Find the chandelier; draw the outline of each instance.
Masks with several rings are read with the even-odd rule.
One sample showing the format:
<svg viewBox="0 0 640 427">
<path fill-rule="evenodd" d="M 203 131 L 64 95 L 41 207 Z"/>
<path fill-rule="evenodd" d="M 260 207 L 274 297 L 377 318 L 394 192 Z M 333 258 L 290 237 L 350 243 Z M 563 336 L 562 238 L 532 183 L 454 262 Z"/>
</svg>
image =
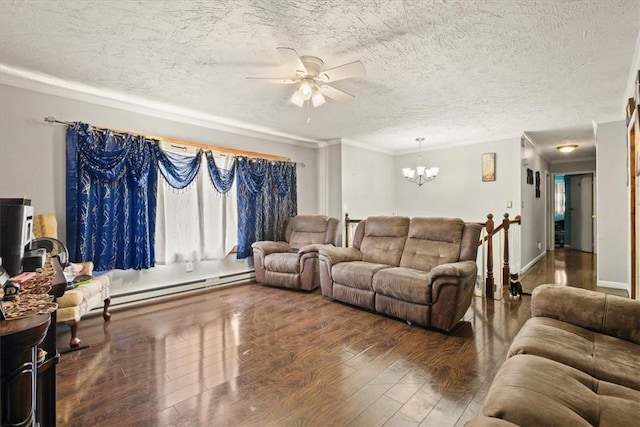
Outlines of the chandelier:
<svg viewBox="0 0 640 427">
<path fill-rule="evenodd" d="M 439 171 L 439 167 L 432 167 L 428 168 L 422 165 L 422 152 L 421 145 L 425 138 L 416 138 L 417 143 L 418 141 L 419 147 L 418 164 L 415 169 L 411 168 L 404 168 L 402 169 L 405 179 L 418 185 L 421 186 L 425 183 L 433 180 L 436 178 Z"/>
</svg>

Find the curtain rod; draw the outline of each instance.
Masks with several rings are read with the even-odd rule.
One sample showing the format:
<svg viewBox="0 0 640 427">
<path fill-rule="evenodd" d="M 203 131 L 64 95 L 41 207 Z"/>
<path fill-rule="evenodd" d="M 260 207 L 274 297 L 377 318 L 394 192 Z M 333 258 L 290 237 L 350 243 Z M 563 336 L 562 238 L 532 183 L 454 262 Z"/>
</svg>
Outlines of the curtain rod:
<svg viewBox="0 0 640 427">
<path fill-rule="evenodd" d="M 294 162 L 288 157 L 268 154 L 264 153 L 235 149 L 181 140 L 150 135 L 116 129 L 109 129 L 113 132 L 119 134 L 128 134 L 138 136 L 143 136 L 148 139 L 152 139 L 169 143 L 175 148 L 186 148 L 177 146 L 172 144 L 177 144 L 183 146 L 188 146 L 206 149 L 218 152 L 231 154 L 235 156 L 244 156 L 250 158 L 258 158 L 270 160 L 283 161 L 294 163 L 304 168 L 306 164 L 299 162 Z M 50 123 L 63 124 L 67 126 L 74 126 L 75 122 L 61 121 L 52 116 L 48 116 L 44 118 L 45 122 Z M 92 126 L 95 129 L 102 131 L 108 130 L 107 128 Z"/>
</svg>

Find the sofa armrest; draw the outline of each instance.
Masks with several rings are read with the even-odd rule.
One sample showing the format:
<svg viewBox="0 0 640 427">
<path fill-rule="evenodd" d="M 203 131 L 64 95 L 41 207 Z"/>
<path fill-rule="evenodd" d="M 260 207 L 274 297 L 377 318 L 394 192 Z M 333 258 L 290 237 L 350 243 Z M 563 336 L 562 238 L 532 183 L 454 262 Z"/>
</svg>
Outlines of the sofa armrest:
<svg viewBox="0 0 640 427">
<path fill-rule="evenodd" d="M 357 249 L 352 247 L 350 248 L 332 247 L 328 246 L 320 249 L 320 255 L 329 261 L 331 265 L 334 265 L 343 262 L 358 261 L 362 260 L 362 253 Z"/>
<path fill-rule="evenodd" d="M 429 281 L 432 286 L 431 296 L 432 302 L 436 302 L 440 293 L 441 288 L 448 285 L 459 285 L 471 280 L 475 281 L 475 277 L 477 274 L 477 265 L 475 261 L 460 261 L 458 262 L 442 264 L 435 267 L 430 271 Z"/>
<path fill-rule="evenodd" d="M 461 261 L 459 262 L 449 263 L 438 265 L 431 270 L 430 275 L 430 280 L 432 284 L 437 278 L 444 277 L 449 277 L 464 278 L 476 275 L 477 271 L 477 266 L 475 261 Z"/>
<path fill-rule="evenodd" d="M 597 332 L 602 333 L 635 343 L 640 345 L 640 301 L 628 299 L 616 296 L 578 288 L 554 285 L 540 285 L 532 292 L 531 309 L 532 317 L 547 317 L 570 323 Z"/>
<path fill-rule="evenodd" d="M 289 244 L 285 242 L 265 241 L 260 241 L 252 243 L 252 248 L 258 250 L 262 252 L 264 256 L 274 253 L 290 252 L 291 248 Z"/>
</svg>

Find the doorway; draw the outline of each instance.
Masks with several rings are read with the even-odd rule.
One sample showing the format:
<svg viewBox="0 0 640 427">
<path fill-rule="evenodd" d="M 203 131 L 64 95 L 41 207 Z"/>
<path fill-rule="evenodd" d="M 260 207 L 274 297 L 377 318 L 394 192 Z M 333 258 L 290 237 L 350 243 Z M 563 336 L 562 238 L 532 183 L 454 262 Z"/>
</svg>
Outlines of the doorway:
<svg viewBox="0 0 640 427">
<path fill-rule="evenodd" d="M 594 189 L 594 178 L 593 173 L 554 175 L 554 244 L 555 248 L 567 247 L 585 252 L 594 252 L 594 223 L 593 219 Z"/>
</svg>

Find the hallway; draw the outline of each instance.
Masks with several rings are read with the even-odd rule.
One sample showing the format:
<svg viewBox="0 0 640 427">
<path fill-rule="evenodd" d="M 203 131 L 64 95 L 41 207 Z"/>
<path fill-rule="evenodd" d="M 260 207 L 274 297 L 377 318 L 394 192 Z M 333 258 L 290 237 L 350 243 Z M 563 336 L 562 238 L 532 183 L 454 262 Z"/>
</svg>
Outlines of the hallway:
<svg viewBox="0 0 640 427">
<path fill-rule="evenodd" d="M 548 251 L 542 259 L 521 276 L 521 282 L 525 293 L 529 294 L 540 284 L 550 283 L 581 288 L 591 290 L 596 290 L 621 296 L 628 297 L 627 291 L 617 289 L 597 287 L 596 260 L 596 255 L 592 253 L 579 251 L 568 248 L 562 248 L 551 251 Z"/>
</svg>

